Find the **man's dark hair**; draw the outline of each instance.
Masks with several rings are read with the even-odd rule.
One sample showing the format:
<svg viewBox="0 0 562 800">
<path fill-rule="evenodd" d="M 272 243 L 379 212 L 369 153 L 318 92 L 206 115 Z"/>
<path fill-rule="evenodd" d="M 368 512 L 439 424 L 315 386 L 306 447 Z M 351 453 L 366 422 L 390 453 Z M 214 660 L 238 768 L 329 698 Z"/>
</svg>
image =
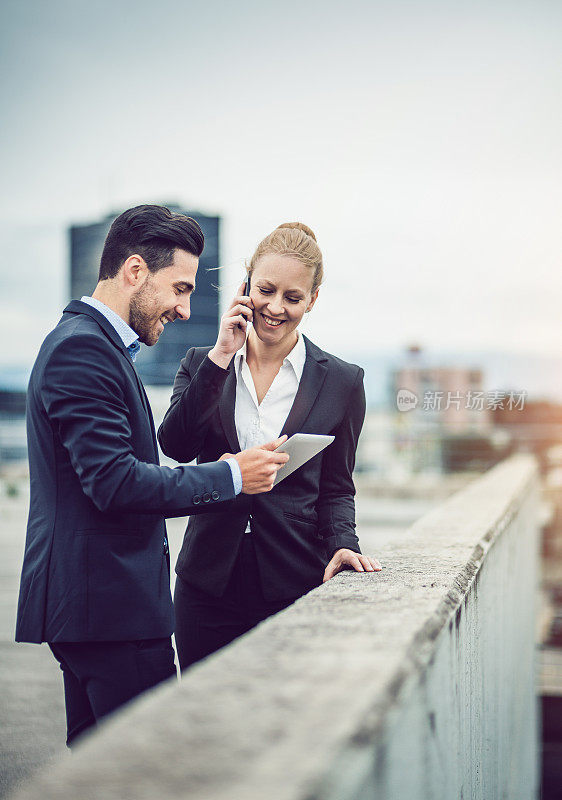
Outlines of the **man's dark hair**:
<svg viewBox="0 0 562 800">
<path fill-rule="evenodd" d="M 167 207 L 155 205 L 140 205 L 124 212 L 114 220 L 105 241 L 100 264 L 99 281 L 115 277 L 124 261 L 132 254 L 138 254 L 145 260 L 150 271 L 155 272 L 172 264 L 174 250 L 178 248 L 200 257 L 204 246 L 204 235 L 198 223 L 190 217 L 177 213 L 172 213 Z"/>
</svg>

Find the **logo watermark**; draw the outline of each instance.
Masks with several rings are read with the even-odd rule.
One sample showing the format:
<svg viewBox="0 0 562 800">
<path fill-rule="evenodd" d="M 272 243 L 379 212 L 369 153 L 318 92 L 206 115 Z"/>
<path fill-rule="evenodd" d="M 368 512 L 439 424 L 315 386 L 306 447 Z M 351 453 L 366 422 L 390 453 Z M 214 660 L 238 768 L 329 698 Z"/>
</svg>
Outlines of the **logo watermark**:
<svg viewBox="0 0 562 800">
<path fill-rule="evenodd" d="M 418 403 L 418 398 L 416 394 L 407 389 L 399 389 L 397 393 L 396 402 L 398 410 L 403 412 L 415 409 Z"/>
<path fill-rule="evenodd" d="M 479 391 L 469 390 L 465 393 L 456 391 L 426 390 L 423 396 L 423 400 L 420 409 L 424 411 L 445 411 L 451 408 L 458 410 L 481 411 L 494 410 L 523 411 L 527 395 L 526 391 L 513 392 L 497 391 Z M 406 412 L 415 409 L 419 403 L 419 396 L 407 389 L 403 388 L 397 391 L 396 404 L 399 411 Z"/>
</svg>

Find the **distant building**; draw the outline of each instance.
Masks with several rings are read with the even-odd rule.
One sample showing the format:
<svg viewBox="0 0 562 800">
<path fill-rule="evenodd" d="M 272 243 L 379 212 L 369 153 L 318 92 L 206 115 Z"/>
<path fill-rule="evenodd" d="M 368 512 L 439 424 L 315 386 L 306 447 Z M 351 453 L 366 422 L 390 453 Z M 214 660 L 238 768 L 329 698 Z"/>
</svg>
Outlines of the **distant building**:
<svg viewBox="0 0 562 800">
<path fill-rule="evenodd" d="M 27 448 L 25 422 L 27 374 L 15 374 L 15 370 L 8 373 L 0 373 L 0 468 L 7 462 L 25 461 L 27 455 Z"/>
<path fill-rule="evenodd" d="M 532 452 L 537 457 L 541 471 L 545 474 L 555 467 L 558 471 L 562 466 L 561 458 L 562 452 L 562 405 L 546 400 L 531 400 L 525 399 L 525 404 L 521 403 L 510 408 L 509 402 L 505 402 L 492 413 L 492 422 L 496 428 L 508 433 L 513 440 L 515 450 L 523 452 Z M 562 497 L 561 499 L 561 532 L 562 530 Z M 562 534 L 561 536 L 561 553 L 562 551 Z M 560 470 L 557 475 L 562 475 Z"/>
<path fill-rule="evenodd" d="M 435 366 L 425 363 L 421 348 L 414 346 L 409 348 L 405 363 L 394 371 L 391 382 L 395 400 L 393 404 L 396 407 L 399 392 L 406 390 L 415 395 L 417 402 L 413 410 L 406 412 L 421 420 L 438 424 L 443 430 L 456 434 L 488 431 L 490 423 L 490 408 L 489 399 L 484 391 L 483 373 L 481 369 L 475 368 L 444 366 Z"/>
<path fill-rule="evenodd" d="M 191 316 L 189 321 L 176 320 L 173 324 L 165 326 L 157 344 L 151 348 L 142 346 L 136 362 L 138 371 L 145 383 L 151 385 L 172 385 L 181 358 L 189 347 L 213 344 L 218 334 L 219 318 L 219 297 L 217 287 L 219 283 L 219 273 L 215 268 L 220 264 L 220 218 L 185 210 L 175 205 L 167 204 L 171 211 L 187 214 L 195 219 L 201 227 L 205 236 L 205 248 L 199 262 L 196 291 L 191 301 Z M 84 295 L 91 295 L 97 283 L 100 260 L 104 242 L 112 222 L 120 211 L 97 222 L 85 225 L 75 225 L 70 227 L 70 298 L 77 299 Z"/>
<path fill-rule="evenodd" d="M 409 348 L 404 363 L 392 372 L 390 384 L 392 388 L 392 404 L 395 409 L 394 446 L 402 460 L 405 472 L 445 472 L 469 469 L 485 469 L 505 454 L 505 441 L 495 441 L 491 424 L 491 411 L 498 400 L 494 392 L 485 392 L 482 369 L 432 365 L 426 361 L 419 346 Z"/>
</svg>

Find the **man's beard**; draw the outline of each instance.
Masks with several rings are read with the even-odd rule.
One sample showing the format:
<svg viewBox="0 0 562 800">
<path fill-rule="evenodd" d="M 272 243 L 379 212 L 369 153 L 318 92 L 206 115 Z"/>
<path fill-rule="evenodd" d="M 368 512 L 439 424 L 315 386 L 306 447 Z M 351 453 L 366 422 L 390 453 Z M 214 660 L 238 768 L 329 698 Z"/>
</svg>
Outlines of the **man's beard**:
<svg viewBox="0 0 562 800">
<path fill-rule="evenodd" d="M 131 298 L 129 309 L 129 325 L 137 334 L 141 342 L 149 346 L 155 345 L 158 340 L 159 336 L 156 330 L 156 325 L 158 321 L 159 317 L 153 317 L 155 293 L 148 280 L 143 285 Z"/>
</svg>

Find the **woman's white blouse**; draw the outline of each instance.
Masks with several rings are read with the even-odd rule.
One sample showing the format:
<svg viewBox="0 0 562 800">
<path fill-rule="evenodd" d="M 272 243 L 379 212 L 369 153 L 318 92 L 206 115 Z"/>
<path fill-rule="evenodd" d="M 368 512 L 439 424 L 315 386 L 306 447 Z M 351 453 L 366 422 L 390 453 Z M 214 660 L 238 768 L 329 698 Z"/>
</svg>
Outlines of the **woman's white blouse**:
<svg viewBox="0 0 562 800">
<path fill-rule="evenodd" d="M 282 365 L 261 403 L 259 405 L 252 376 L 246 360 L 246 344 L 235 354 L 236 386 L 235 411 L 235 423 L 239 443 L 242 450 L 257 446 L 276 439 L 281 431 L 292 407 L 302 374 L 306 358 L 306 348 L 303 338 L 299 335 L 296 345 L 284 360 Z M 251 518 L 246 529 L 246 533 L 251 533 Z"/>
<path fill-rule="evenodd" d="M 295 346 L 285 359 L 262 402 L 258 404 L 257 396 L 252 376 L 246 360 L 246 344 L 235 356 L 236 384 L 235 413 L 235 423 L 239 443 L 242 450 L 263 444 L 278 437 L 291 410 L 304 368 L 306 357 L 306 349 L 303 337 L 299 335 Z"/>
</svg>

